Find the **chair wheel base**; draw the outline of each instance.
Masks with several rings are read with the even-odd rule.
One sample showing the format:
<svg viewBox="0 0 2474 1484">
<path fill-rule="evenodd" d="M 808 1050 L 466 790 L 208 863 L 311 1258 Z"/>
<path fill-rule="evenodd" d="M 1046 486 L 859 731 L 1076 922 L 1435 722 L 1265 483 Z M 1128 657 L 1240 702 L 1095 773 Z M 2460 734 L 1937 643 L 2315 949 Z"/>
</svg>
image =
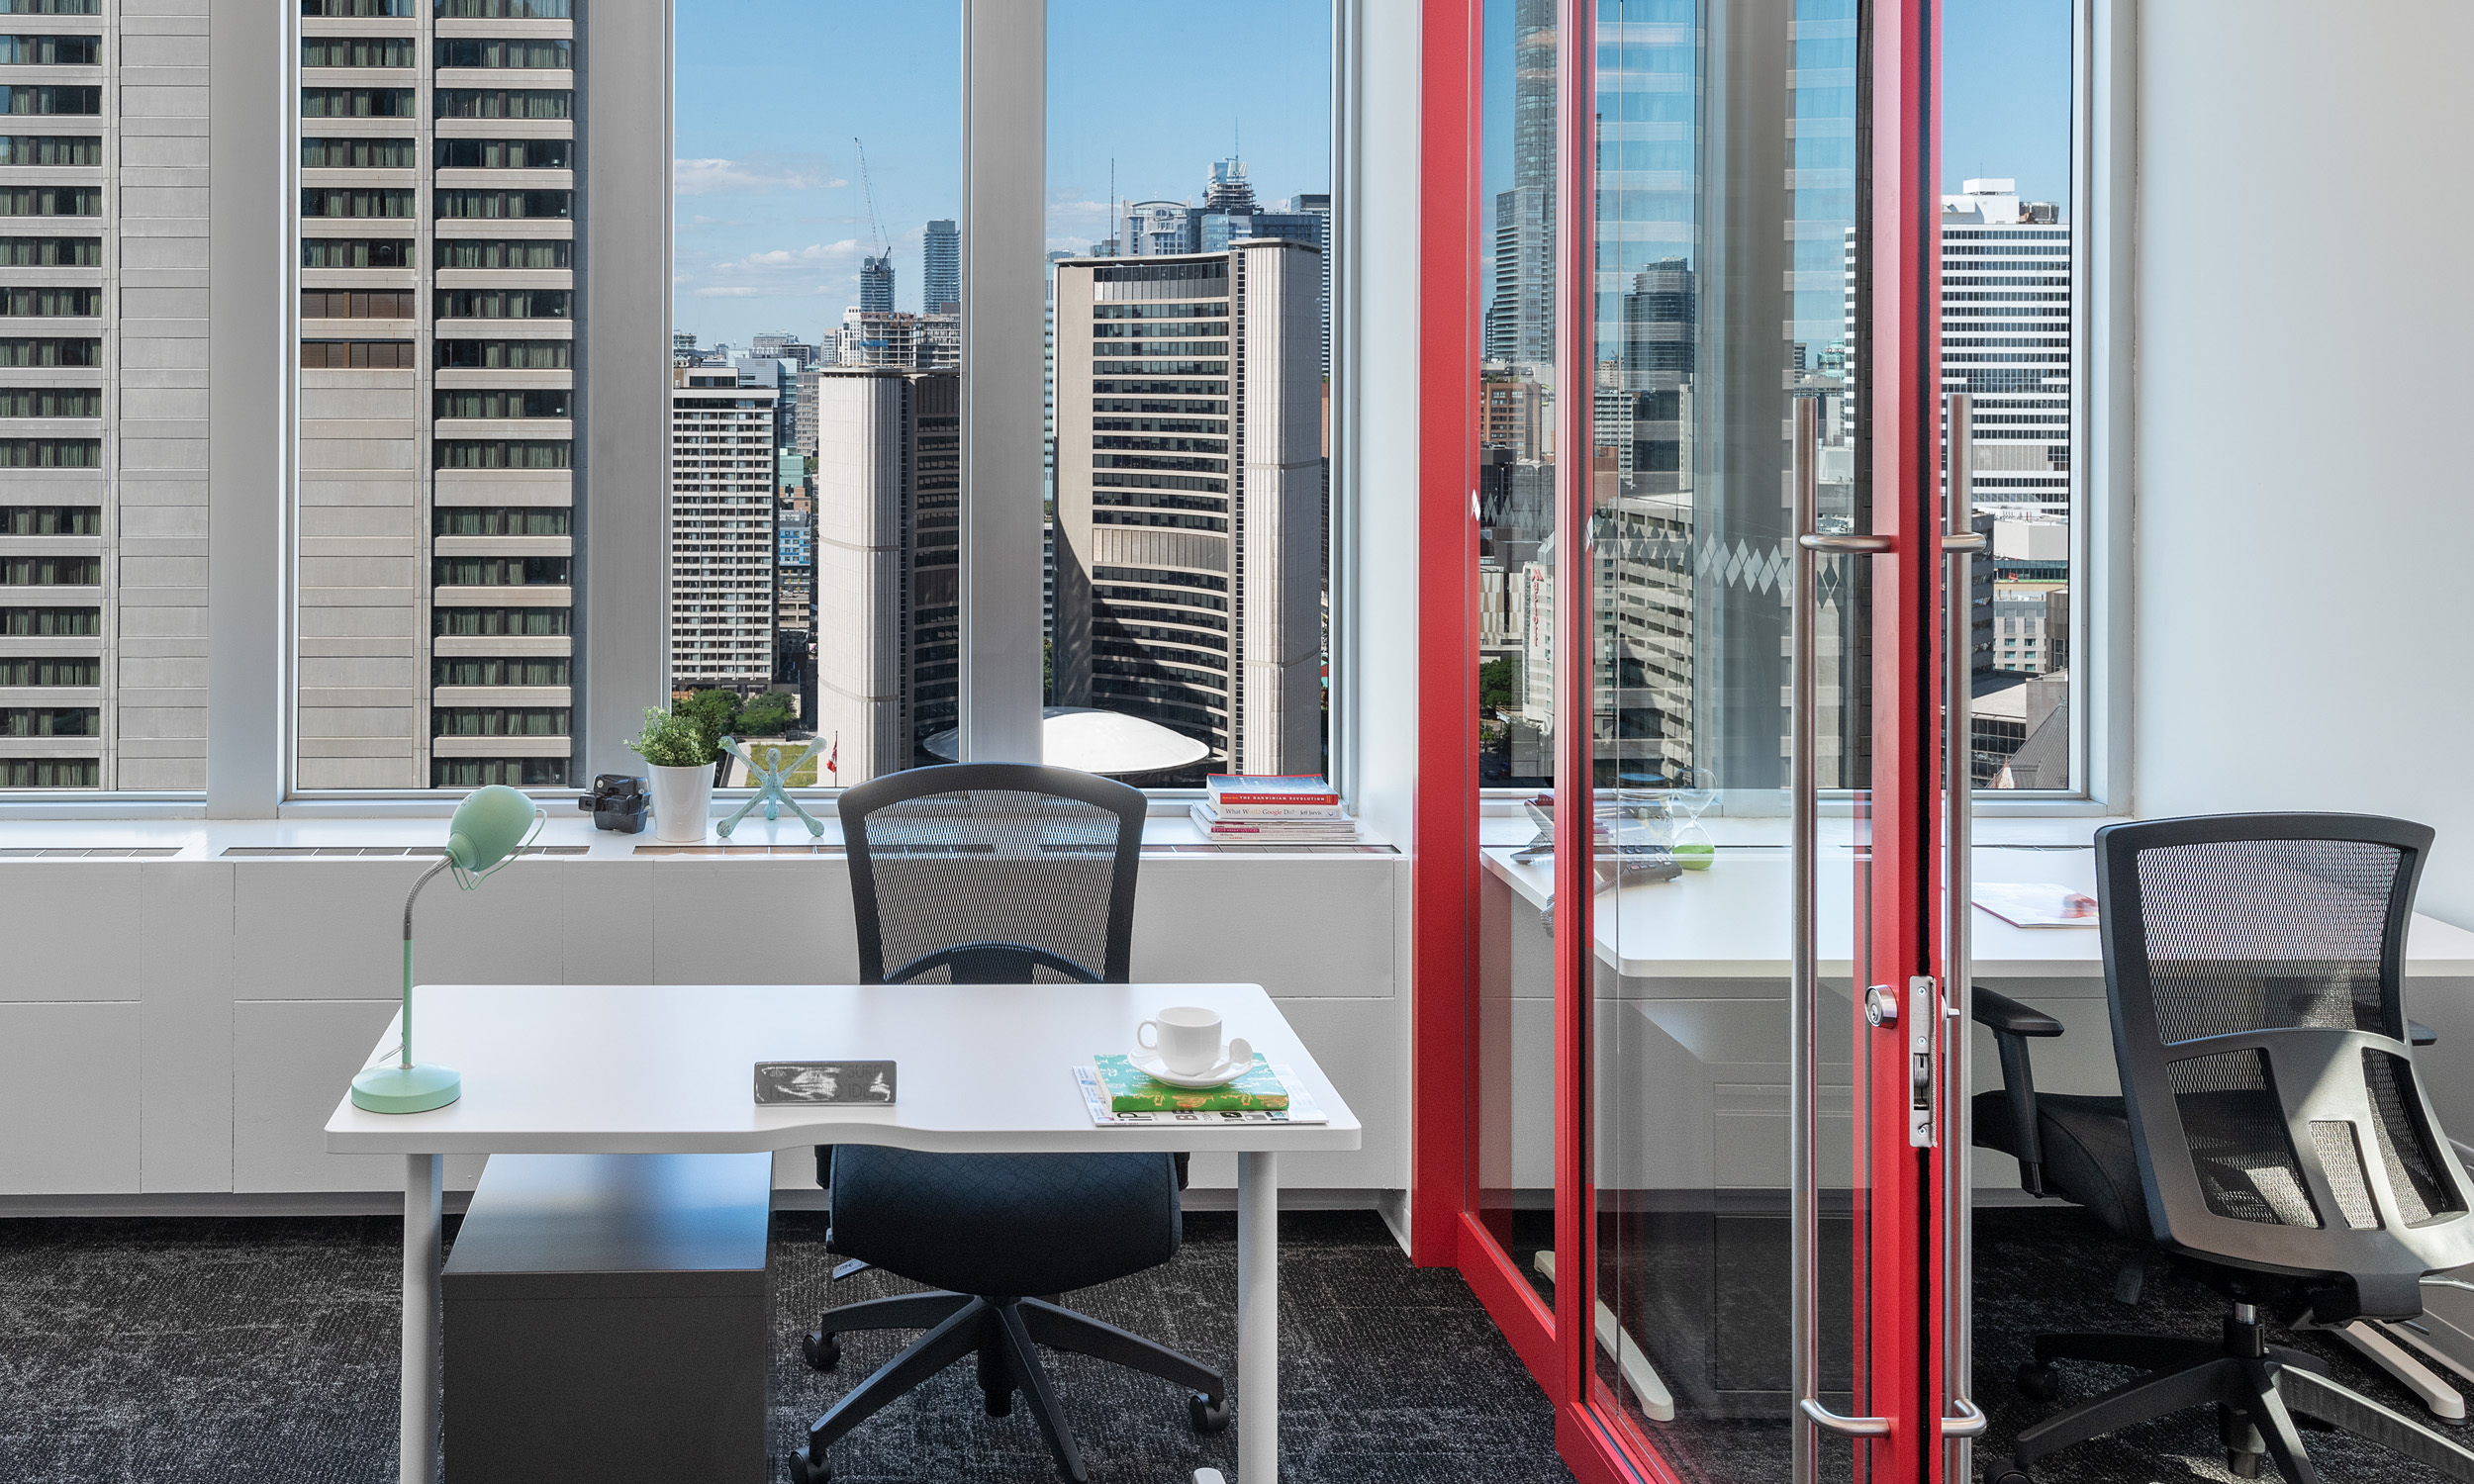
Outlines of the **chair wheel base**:
<svg viewBox="0 0 2474 1484">
<path fill-rule="evenodd" d="M 841 1357 L 841 1349 L 836 1335 L 818 1331 L 809 1333 L 803 1339 L 802 1348 L 807 1361 L 811 1367 L 820 1371 L 830 1371 L 836 1367 Z"/>
<path fill-rule="evenodd" d="M 809 1449 L 804 1446 L 788 1455 L 790 1484 L 825 1484 L 833 1477 L 830 1462 L 820 1457 L 811 1458 Z"/>
<path fill-rule="evenodd" d="M 1206 1435 L 1222 1432 L 1230 1425 L 1232 1414 L 1231 1401 L 1224 1395 L 1215 1401 L 1201 1393 L 1192 1393 L 1189 1400 L 1189 1419 L 1193 1432 Z"/>
<path fill-rule="evenodd" d="M 2048 1364 L 2026 1362 L 2017 1367 L 2014 1376 L 2015 1384 L 2022 1395 L 2031 1400 L 2046 1403 L 2057 1401 L 2061 1393 L 2060 1379 L 2056 1370 Z"/>
</svg>

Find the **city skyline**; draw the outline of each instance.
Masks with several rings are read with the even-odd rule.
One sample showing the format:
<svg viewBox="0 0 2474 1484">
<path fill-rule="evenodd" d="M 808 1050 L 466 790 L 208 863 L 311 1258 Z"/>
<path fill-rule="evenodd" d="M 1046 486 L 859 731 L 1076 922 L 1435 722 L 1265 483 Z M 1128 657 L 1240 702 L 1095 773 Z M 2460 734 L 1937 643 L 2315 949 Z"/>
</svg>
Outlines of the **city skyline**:
<svg viewBox="0 0 2474 1484">
<path fill-rule="evenodd" d="M 919 3 L 886 11 L 840 0 L 691 0 L 681 7 L 677 32 L 674 324 L 700 333 L 700 343 L 745 346 L 759 330 L 789 328 L 810 342 L 857 298 L 859 260 L 879 250 L 867 201 L 871 190 L 896 268 L 896 310 L 920 312 L 923 238 L 928 222 L 960 218 L 959 7 Z M 1131 0 L 1080 0 L 1050 6 L 1048 246 L 1080 253 L 1106 236 L 1112 171 L 1118 201 L 1200 198 L 1211 162 L 1237 150 L 1266 203 L 1330 189 L 1330 71 L 1325 48 L 1299 46 L 1298 32 L 1329 33 L 1330 0 L 1262 0 L 1235 14 L 1139 6 Z M 1238 99 L 1180 117 L 1177 127 L 1127 127 L 1120 97 L 1126 75 L 1175 75 L 1204 50 L 1224 72 L 1249 79 Z M 911 66 L 848 68 L 836 75 L 829 112 L 815 108 L 809 70 L 818 53 L 907 53 Z M 863 184 L 852 132 L 865 141 L 868 170 Z"/>
</svg>

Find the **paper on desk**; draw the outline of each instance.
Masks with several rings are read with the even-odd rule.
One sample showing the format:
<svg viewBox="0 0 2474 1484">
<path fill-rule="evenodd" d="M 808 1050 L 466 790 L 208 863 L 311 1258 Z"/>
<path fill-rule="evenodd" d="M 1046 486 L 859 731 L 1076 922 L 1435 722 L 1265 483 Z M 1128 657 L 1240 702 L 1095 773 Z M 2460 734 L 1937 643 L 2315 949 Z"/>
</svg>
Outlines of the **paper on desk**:
<svg viewBox="0 0 2474 1484">
<path fill-rule="evenodd" d="M 2098 926 L 2098 904 L 2092 896 L 2062 885 L 2043 882 L 1977 882 L 1971 888 L 1974 905 L 2020 928 L 2091 927 Z"/>
<path fill-rule="evenodd" d="M 1094 1125 L 1108 1126 L 1273 1124 L 1328 1124 L 1330 1115 L 1321 1110 L 1291 1067 L 1274 1065 L 1270 1069 L 1289 1092 L 1289 1106 L 1280 1110 L 1173 1111 L 1112 1112 L 1110 1095 L 1094 1066 L 1078 1066 L 1073 1070 Z"/>
</svg>

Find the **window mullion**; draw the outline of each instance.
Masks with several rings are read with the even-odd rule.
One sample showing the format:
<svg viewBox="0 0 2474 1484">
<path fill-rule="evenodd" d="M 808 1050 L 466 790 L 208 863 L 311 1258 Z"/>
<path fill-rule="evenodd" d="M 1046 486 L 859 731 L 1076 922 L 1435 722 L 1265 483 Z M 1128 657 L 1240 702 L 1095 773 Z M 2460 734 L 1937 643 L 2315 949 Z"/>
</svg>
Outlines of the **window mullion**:
<svg viewBox="0 0 2474 1484">
<path fill-rule="evenodd" d="M 1043 656 L 1041 525 L 1045 353 L 1046 0 L 966 0 L 963 13 L 962 408 L 960 755 L 964 761 L 1040 762 Z"/>
</svg>

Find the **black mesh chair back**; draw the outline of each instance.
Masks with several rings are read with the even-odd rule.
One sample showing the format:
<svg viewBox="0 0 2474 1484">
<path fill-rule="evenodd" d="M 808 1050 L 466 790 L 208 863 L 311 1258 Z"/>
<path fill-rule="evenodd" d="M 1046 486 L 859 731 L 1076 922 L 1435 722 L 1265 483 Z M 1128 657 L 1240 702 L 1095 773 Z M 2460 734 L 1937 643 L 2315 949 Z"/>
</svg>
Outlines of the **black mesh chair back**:
<svg viewBox="0 0 2474 1484">
<path fill-rule="evenodd" d="M 1138 788 L 1073 770 L 1011 764 L 964 764 L 904 771 L 848 789 L 837 800 L 853 878 L 860 977 L 868 983 L 1128 982 L 1133 909 L 1145 799 Z"/>
<path fill-rule="evenodd" d="M 2467 1178 L 2417 1083 L 2402 996 L 2405 939 L 2419 875 L 2433 837 L 2429 828 L 2391 818 L 2326 814 L 2254 814 L 2130 823 L 2100 829 L 2095 841 L 2104 954 L 2118 1064 L 2155 1240 L 2170 1250 L 2333 1286 L 2317 1306 L 2323 1319 L 2419 1313 L 2421 1275 L 2474 1261 Z"/>
</svg>

